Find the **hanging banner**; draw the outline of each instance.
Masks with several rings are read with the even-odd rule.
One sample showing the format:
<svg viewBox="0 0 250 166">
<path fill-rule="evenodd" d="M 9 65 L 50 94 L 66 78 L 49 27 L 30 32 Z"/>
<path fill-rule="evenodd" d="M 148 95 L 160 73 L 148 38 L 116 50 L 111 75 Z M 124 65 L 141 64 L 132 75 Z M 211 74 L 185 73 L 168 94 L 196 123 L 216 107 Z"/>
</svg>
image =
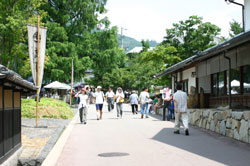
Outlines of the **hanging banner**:
<svg viewBox="0 0 250 166">
<path fill-rule="evenodd" d="M 37 47 L 38 38 L 37 37 L 38 32 L 37 31 L 37 26 L 29 25 L 28 26 L 28 36 L 29 54 L 30 59 L 32 74 L 33 80 L 35 85 L 37 86 Z M 46 35 L 47 29 L 43 27 L 40 27 L 39 30 L 40 47 L 39 52 L 40 52 L 39 57 L 39 94 L 41 87 L 43 78 L 44 70 L 45 53 L 46 47 Z"/>
</svg>

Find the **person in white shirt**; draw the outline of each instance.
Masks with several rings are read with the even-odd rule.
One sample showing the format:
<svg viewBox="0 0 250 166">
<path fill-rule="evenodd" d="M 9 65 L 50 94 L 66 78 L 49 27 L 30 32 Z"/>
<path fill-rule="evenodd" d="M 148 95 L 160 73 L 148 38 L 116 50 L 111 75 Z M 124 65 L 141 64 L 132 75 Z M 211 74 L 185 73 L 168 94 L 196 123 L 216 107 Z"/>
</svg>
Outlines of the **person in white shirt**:
<svg viewBox="0 0 250 166">
<path fill-rule="evenodd" d="M 75 97 L 79 97 L 80 99 L 79 105 L 78 105 L 80 120 L 80 122 L 86 124 L 87 122 L 87 115 L 88 99 L 88 95 L 86 93 L 86 89 L 84 88 L 82 88 L 81 91 L 78 92 L 75 96 Z"/>
<path fill-rule="evenodd" d="M 101 86 L 99 86 L 98 85 L 97 90 L 94 95 L 95 97 L 96 108 L 97 114 L 97 120 L 102 119 L 103 112 L 102 111 L 104 100 L 104 94 L 101 90 Z"/>
<path fill-rule="evenodd" d="M 118 119 L 120 115 L 120 118 L 122 118 L 122 112 L 123 114 L 122 105 L 123 104 L 125 95 L 124 94 L 122 88 L 119 87 L 117 90 L 115 97 L 116 101 L 117 116 Z"/>
<path fill-rule="evenodd" d="M 139 99 L 141 106 L 141 118 L 143 119 L 145 111 L 146 113 L 146 118 L 148 118 L 149 111 L 148 108 L 148 103 L 150 96 L 149 98 L 148 88 L 144 88 L 144 91 L 140 93 Z"/>
<path fill-rule="evenodd" d="M 175 119 L 175 129 L 174 133 L 176 134 L 180 134 L 180 120 L 182 120 L 184 126 L 185 134 L 185 135 L 189 135 L 188 124 L 189 119 L 188 121 L 187 103 L 188 97 L 186 93 L 187 92 L 182 91 L 182 84 L 177 84 L 177 92 L 173 94 L 175 95 L 173 97 L 174 101 Z"/>
<path fill-rule="evenodd" d="M 105 95 L 106 97 L 106 101 L 108 104 L 108 110 L 109 112 L 114 109 L 114 97 L 115 95 L 112 89 L 113 88 L 109 88 L 109 91 L 105 93 L 107 94 Z"/>
</svg>

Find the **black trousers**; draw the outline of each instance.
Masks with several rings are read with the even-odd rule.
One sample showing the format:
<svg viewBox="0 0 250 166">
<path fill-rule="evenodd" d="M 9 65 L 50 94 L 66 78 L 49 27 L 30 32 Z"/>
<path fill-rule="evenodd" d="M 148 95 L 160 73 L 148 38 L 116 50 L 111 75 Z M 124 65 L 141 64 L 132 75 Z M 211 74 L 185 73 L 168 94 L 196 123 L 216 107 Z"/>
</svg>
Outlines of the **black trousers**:
<svg viewBox="0 0 250 166">
<path fill-rule="evenodd" d="M 165 121 L 166 115 L 166 110 L 168 107 L 170 103 L 170 101 L 164 101 L 163 114 L 163 121 Z"/>
<path fill-rule="evenodd" d="M 132 109 L 132 113 L 134 114 L 138 112 L 138 105 L 137 104 L 133 104 L 131 105 Z"/>
<path fill-rule="evenodd" d="M 113 97 L 108 97 L 107 100 L 108 106 L 108 110 L 109 112 L 114 109 Z"/>
</svg>

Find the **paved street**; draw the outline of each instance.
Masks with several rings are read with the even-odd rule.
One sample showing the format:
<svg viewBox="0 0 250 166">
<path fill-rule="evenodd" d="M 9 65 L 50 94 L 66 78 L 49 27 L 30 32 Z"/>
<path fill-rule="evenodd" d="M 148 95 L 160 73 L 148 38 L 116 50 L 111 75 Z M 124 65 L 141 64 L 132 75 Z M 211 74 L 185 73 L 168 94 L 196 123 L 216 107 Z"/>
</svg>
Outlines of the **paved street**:
<svg viewBox="0 0 250 166">
<path fill-rule="evenodd" d="M 57 166 L 137 166 L 160 166 L 173 165 L 202 166 L 206 165 L 211 166 L 225 165 L 244 166 L 250 165 L 250 145 L 245 144 L 201 129 L 190 127 L 190 136 L 185 136 L 182 129 L 180 135 L 173 135 L 173 122 L 165 122 L 161 121 L 159 116 L 151 117 L 147 119 L 140 119 L 140 115 L 132 115 L 129 105 L 124 105 L 124 115 L 122 119 L 117 119 L 115 110 L 109 113 L 105 107 L 103 120 L 97 121 L 94 105 L 93 104 L 89 110 L 87 125 L 80 124 L 78 118 L 75 122 L 70 136 L 57 162 Z M 109 157 L 104 157 L 99 155 L 110 155 Z M 124 156 L 115 156 L 120 154 L 122 155 L 124 152 Z"/>
</svg>

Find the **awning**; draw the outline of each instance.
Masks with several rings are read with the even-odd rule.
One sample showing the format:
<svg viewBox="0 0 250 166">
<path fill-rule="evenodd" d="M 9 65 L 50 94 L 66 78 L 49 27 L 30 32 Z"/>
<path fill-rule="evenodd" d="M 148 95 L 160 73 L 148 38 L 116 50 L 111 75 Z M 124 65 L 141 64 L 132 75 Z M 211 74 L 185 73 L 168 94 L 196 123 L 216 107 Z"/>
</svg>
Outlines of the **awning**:
<svg viewBox="0 0 250 166">
<path fill-rule="evenodd" d="M 44 88 L 49 89 L 64 89 L 68 90 L 72 88 L 68 85 L 64 83 L 61 83 L 57 81 L 55 81 L 45 86 L 44 87 Z"/>
</svg>

